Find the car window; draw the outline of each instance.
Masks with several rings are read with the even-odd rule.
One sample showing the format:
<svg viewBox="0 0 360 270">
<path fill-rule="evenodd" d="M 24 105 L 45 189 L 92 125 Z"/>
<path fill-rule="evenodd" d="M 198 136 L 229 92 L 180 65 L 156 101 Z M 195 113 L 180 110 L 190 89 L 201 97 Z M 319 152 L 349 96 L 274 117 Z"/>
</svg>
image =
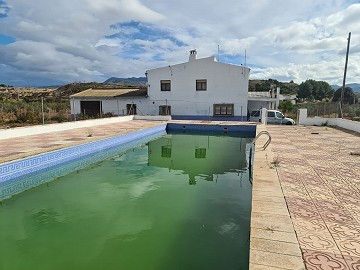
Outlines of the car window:
<svg viewBox="0 0 360 270">
<path fill-rule="evenodd" d="M 260 116 L 260 111 L 252 111 L 251 114 L 251 116 L 257 117 Z"/>
<path fill-rule="evenodd" d="M 284 117 L 282 113 L 278 112 L 276 112 L 276 117 L 279 118 L 283 118 Z"/>
<path fill-rule="evenodd" d="M 275 112 L 268 111 L 268 117 L 275 117 Z"/>
</svg>

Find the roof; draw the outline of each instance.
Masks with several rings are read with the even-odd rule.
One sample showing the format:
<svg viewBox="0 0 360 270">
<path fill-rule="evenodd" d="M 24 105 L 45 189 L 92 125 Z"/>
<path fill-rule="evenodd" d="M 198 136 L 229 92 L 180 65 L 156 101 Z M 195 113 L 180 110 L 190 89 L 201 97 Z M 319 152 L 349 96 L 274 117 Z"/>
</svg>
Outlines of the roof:
<svg viewBox="0 0 360 270">
<path fill-rule="evenodd" d="M 147 89 L 143 88 L 139 88 L 135 89 L 133 88 L 129 88 L 131 89 L 89 89 L 75 94 L 70 96 L 70 97 L 79 98 L 83 98 L 88 97 L 86 98 L 103 97 L 114 97 L 112 98 L 119 97 L 146 97 L 147 93 Z"/>
<path fill-rule="evenodd" d="M 270 99 L 271 95 L 269 91 L 265 92 L 248 92 L 248 97 L 269 97 Z"/>
</svg>

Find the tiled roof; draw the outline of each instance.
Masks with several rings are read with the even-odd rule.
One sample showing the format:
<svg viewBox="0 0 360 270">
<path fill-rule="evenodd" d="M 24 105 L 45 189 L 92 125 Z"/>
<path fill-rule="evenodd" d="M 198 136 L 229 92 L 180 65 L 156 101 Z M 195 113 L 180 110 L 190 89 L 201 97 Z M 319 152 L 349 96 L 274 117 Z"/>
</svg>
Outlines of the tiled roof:
<svg viewBox="0 0 360 270">
<path fill-rule="evenodd" d="M 145 97 L 147 94 L 147 89 L 143 88 L 139 88 L 135 89 L 133 88 L 129 88 L 131 89 L 89 89 L 70 96 L 70 97 L 79 98 L 90 97 L 88 98 L 97 97 Z"/>
</svg>

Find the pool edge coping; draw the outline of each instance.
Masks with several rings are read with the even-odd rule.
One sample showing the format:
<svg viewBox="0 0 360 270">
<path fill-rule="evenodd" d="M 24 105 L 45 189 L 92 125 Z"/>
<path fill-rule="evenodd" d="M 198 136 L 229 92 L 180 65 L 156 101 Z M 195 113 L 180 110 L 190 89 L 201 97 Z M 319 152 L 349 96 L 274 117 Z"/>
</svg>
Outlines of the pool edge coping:
<svg viewBox="0 0 360 270">
<path fill-rule="evenodd" d="M 249 270 L 264 269 L 288 269 L 301 270 L 306 269 L 303 259 L 300 247 L 286 203 L 276 169 L 276 165 L 271 163 L 277 158 L 273 154 L 271 143 L 265 151 L 262 147 L 267 138 L 260 137 L 255 148 L 253 171 L 252 205 L 251 210 L 250 241 L 250 249 Z M 266 131 L 266 125 L 258 125 L 256 131 L 257 134 L 262 131 Z"/>
</svg>

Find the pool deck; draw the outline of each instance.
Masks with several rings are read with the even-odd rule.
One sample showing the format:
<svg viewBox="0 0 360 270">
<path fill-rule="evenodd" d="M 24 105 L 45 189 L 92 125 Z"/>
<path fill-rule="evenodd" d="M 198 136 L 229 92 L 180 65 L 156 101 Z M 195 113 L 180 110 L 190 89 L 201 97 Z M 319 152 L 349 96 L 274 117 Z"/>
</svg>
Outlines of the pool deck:
<svg viewBox="0 0 360 270">
<path fill-rule="evenodd" d="M 330 127 L 278 126 L 270 126 L 258 125 L 257 132 L 268 130 L 272 137 L 272 142 L 265 151 L 261 147 L 267 138 L 263 136 L 257 141 L 254 165 L 253 193 L 250 244 L 250 270 L 265 269 L 309 269 L 360 269 L 360 136 Z M 80 144 L 159 125 L 165 122 L 159 121 L 134 120 L 127 122 L 122 122 L 75 129 L 7 139 L 0 139 L 0 163 Z M 249 123 L 229 122 L 187 121 L 170 121 L 178 123 L 188 123 L 242 125 Z"/>
<path fill-rule="evenodd" d="M 251 230 L 250 269 L 303 269 L 302 260 L 304 261 L 306 269 L 360 269 L 360 135 L 329 127 L 301 126 L 259 126 L 258 131 L 265 129 L 270 133 L 273 139 L 269 147 L 264 152 L 261 148 L 266 136 L 258 144 L 255 156 Z"/>
</svg>

